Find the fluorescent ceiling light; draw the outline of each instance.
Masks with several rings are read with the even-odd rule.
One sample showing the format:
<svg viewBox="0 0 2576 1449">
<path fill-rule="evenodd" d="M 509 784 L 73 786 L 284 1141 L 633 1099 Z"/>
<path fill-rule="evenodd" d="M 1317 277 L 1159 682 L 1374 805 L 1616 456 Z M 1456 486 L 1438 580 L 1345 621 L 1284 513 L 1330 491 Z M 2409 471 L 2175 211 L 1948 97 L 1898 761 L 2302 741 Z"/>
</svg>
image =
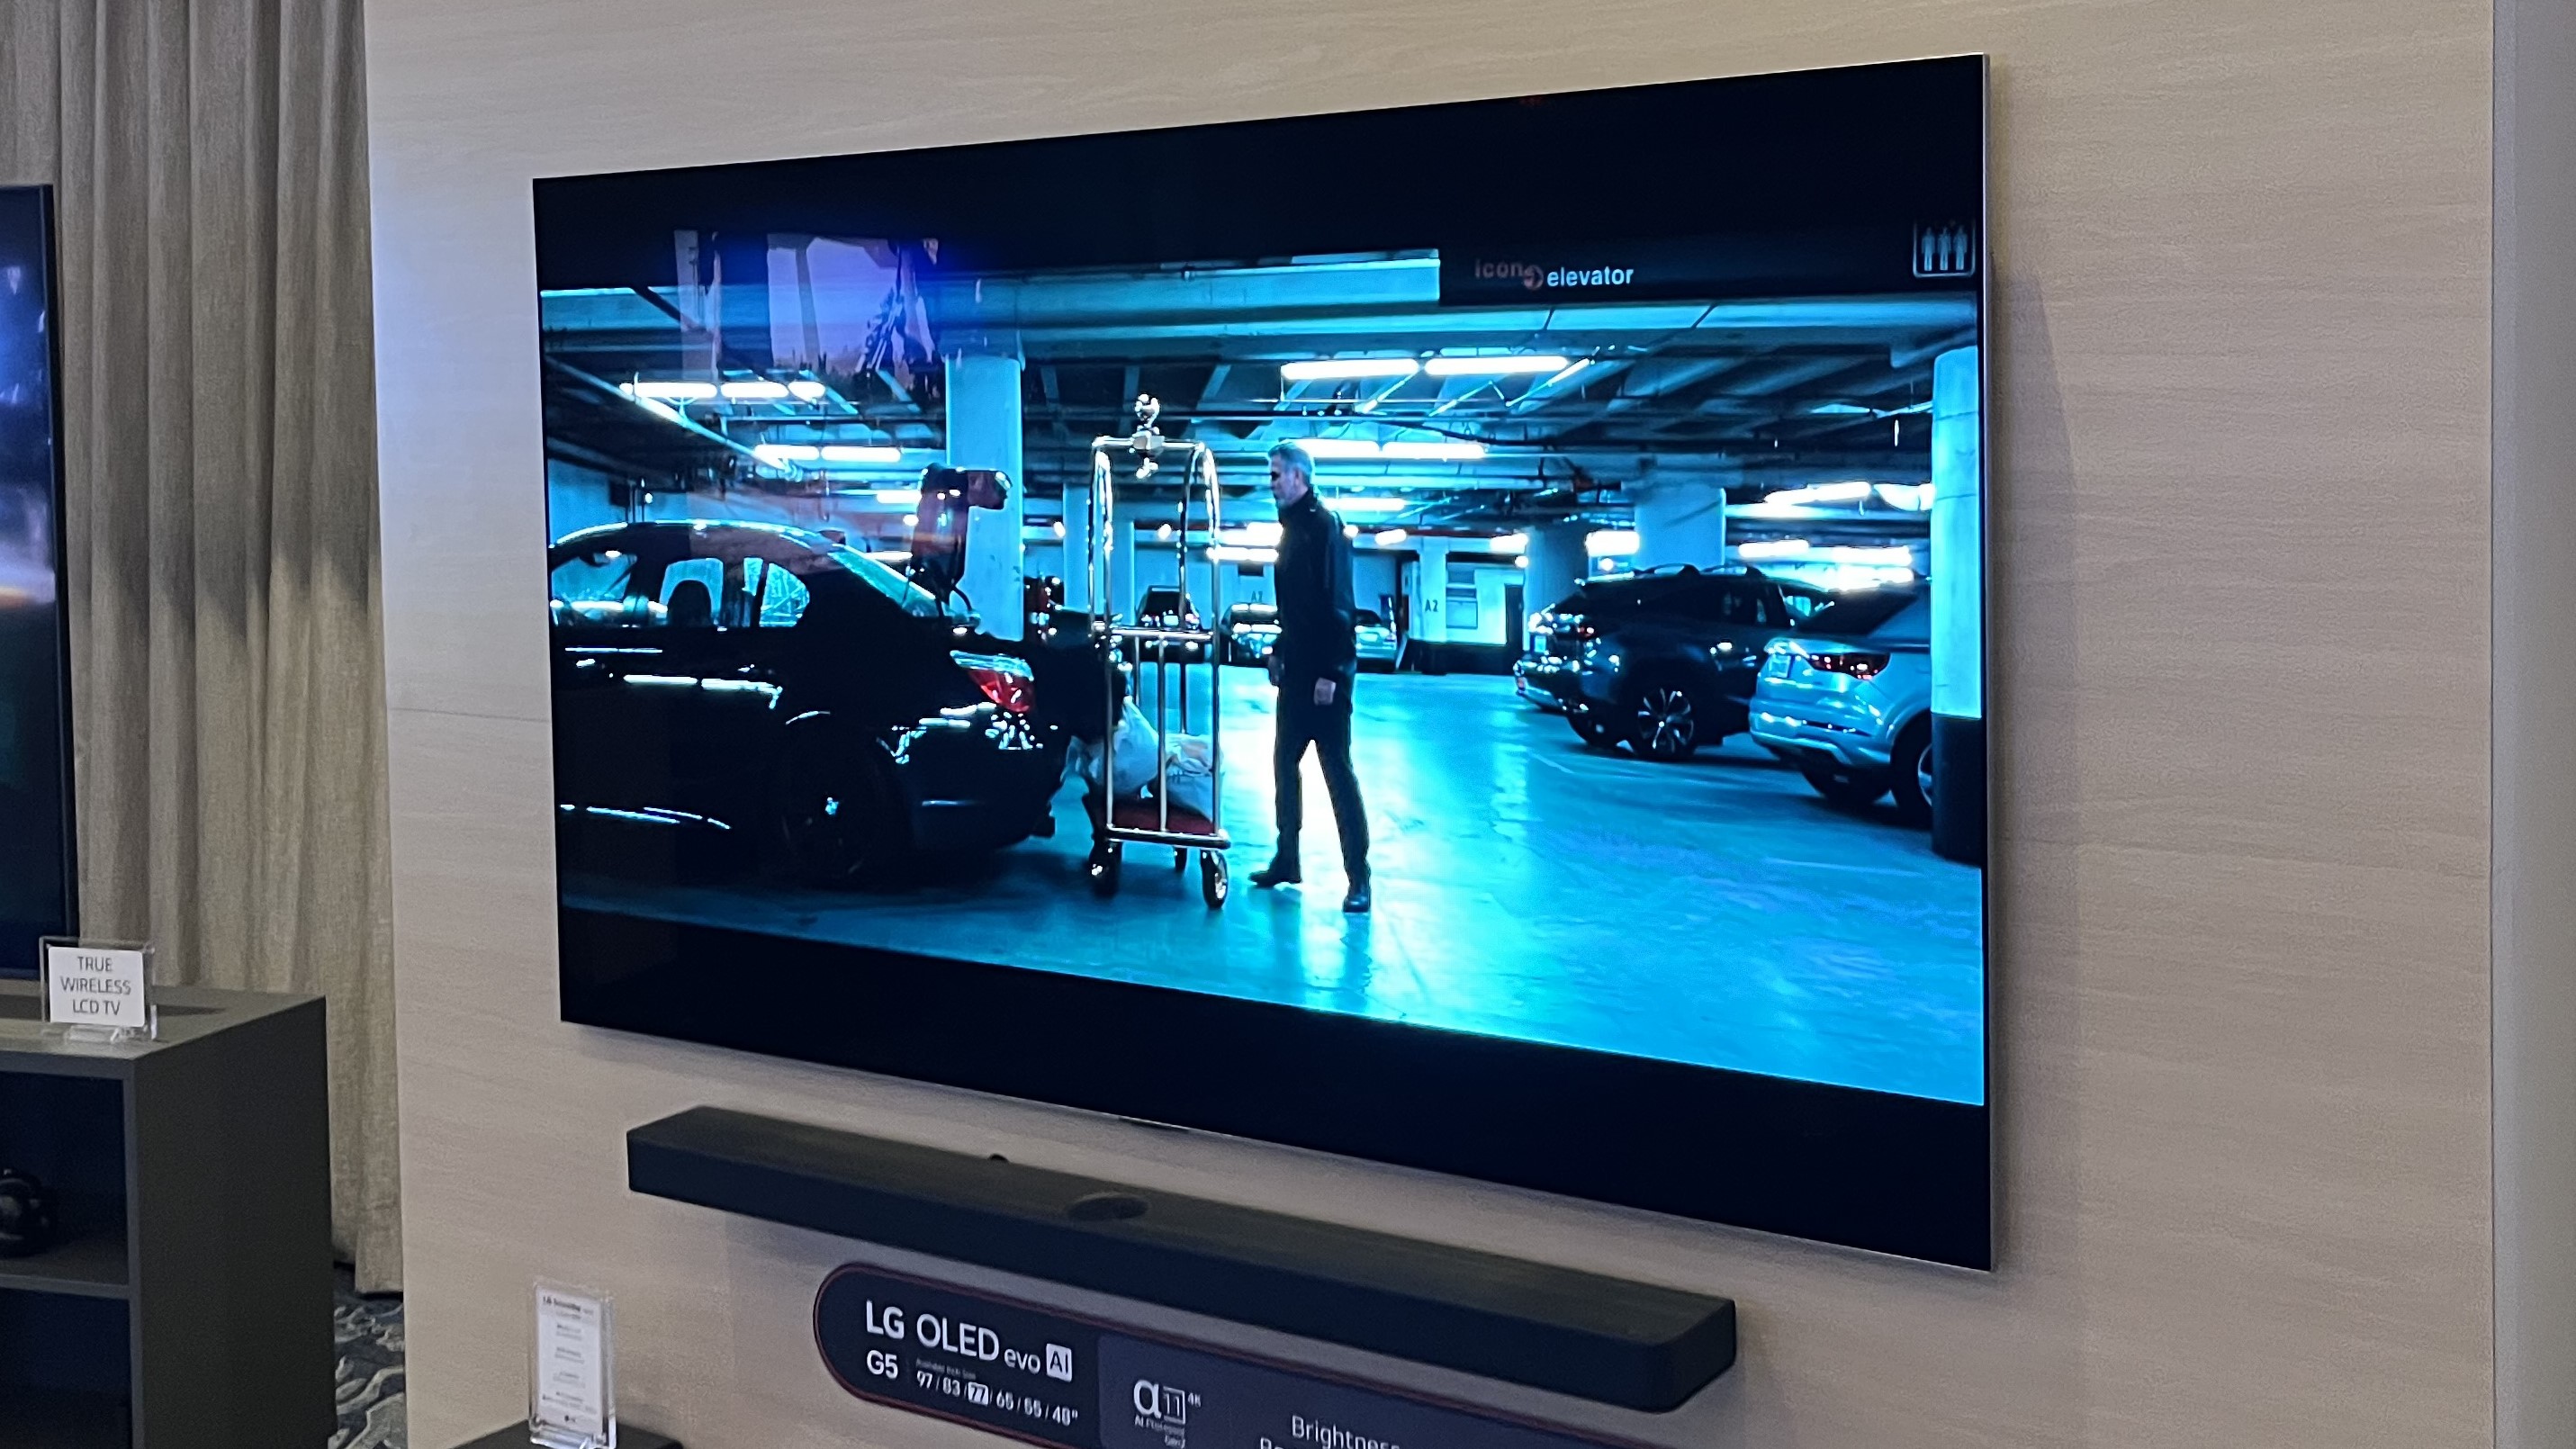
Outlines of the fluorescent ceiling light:
<svg viewBox="0 0 2576 1449">
<path fill-rule="evenodd" d="M 1365 496 L 1355 496 L 1329 499 L 1329 507 L 1338 514 L 1357 515 L 1378 515 L 1399 513 L 1416 506 L 1412 501 L 1396 498 Z"/>
<path fill-rule="evenodd" d="M 1291 382 L 1380 378 L 1410 378 L 1421 370 L 1421 364 L 1411 357 L 1376 358 L 1329 358 L 1287 363 L 1281 366 L 1282 379 Z"/>
<path fill-rule="evenodd" d="M 1587 554 L 1594 557 L 1621 557 L 1635 554 L 1641 546 L 1640 536 L 1635 530 L 1597 530 L 1587 535 L 1585 541 Z"/>
<path fill-rule="evenodd" d="M 1478 442 L 1458 440 L 1380 442 L 1362 438 L 1330 437 L 1297 440 L 1309 455 L 1318 459 L 1361 459 L 1380 458 L 1413 461 L 1476 461 L 1487 456 L 1486 446 Z"/>
<path fill-rule="evenodd" d="M 1877 496 L 1889 506 L 1909 511 L 1922 512 L 1930 509 L 1933 498 L 1933 485 L 1927 482 L 1922 484 L 1877 484 L 1876 489 Z"/>
<path fill-rule="evenodd" d="M 1812 415 L 1872 416 L 1880 419 L 1929 412 L 1932 403 L 1925 401 L 1890 409 L 1881 409 L 1845 401 L 1835 401 L 1815 405 L 1806 410 Z"/>
<path fill-rule="evenodd" d="M 1882 547 L 1863 547 L 1853 546 L 1831 547 L 1815 551 L 1817 555 L 1834 563 L 1847 565 L 1910 566 L 1913 560 L 1912 549 L 1902 545 Z"/>
<path fill-rule="evenodd" d="M 872 500 L 880 504 L 910 506 L 920 503 L 921 491 L 917 488 L 892 488 L 872 490 Z"/>
<path fill-rule="evenodd" d="M 1422 369 L 1434 377 L 1490 377 L 1562 373 L 1569 365 L 1569 359 L 1555 355 L 1510 354 L 1506 355 L 1443 355 L 1430 358 Z"/>
<path fill-rule="evenodd" d="M 1739 557 L 1748 560 L 1799 557 L 1808 554 L 1813 546 L 1803 537 L 1767 541 L 1749 541 L 1739 545 L 1737 550 Z"/>
<path fill-rule="evenodd" d="M 902 451 L 899 447 L 875 445 L 826 445 L 819 450 L 823 462 L 839 464 L 899 464 L 902 460 Z"/>
<path fill-rule="evenodd" d="M 1409 536 L 1406 530 L 1398 528 L 1381 531 L 1373 535 L 1372 541 L 1375 546 L 1386 548 L 1396 547 L 1404 543 Z"/>
<path fill-rule="evenodd" d="M 772 401 L 782 399 L 790 395 L 785 384 L 768 380 L 728 381 L 721 385 L 720 394 L 724 399 L 737 401 Z"/>
<path fill-rule="evenodd" d="M 705 401 L 717 396 L 716 385 L 707 382 L 666 380 L 662 381 L 638 381 L 622 385 L 620 390 L 635 399 L 674 402 Z"/>
<path fill-rule="evenodd" d="M 1319 459 L 1373 458 L 1380 455 L 1379 444 L 1369 439 L 1319 437 L 1295 440 L 1310 456 Z"/>
<path fill-rule="evenodd" d="M 1212 562 L 1265 565 L 1276 564 L 1278 555 L 1275 548 L 1216 545 L 1205 550 L 1207 556 Z"/>
<path fill-rule="evenodd" d="M 1280 542 L 1284 532 L 1283 526 L 1275 521 L 1255 521 L 1230 531 L 1224 541 L 1232 544 L 1275 545 Z"/>
<path fill-rule="evenodd" d="M 1804 505 L 1841 502 L 1854 502 L 1870 497 L 1875 486 L 1865 481 L 1847 481 L 1774 491 L 1766 494 L 1763 501 L 1767 504 L 1786 505 Z"/>
<path fill-rule="evenodd" d="M 821 456 L 821 449 L 811 445 L 779 444 L 760 444 L 752 450 L 761 461 L 775 467 L 784 467 L 797 463 L 813 462 Z"/>
<path fill-rule="evenodd" d="M 1491 552 L 1519 555 L 1525 553 L 1529 545 L 1529 539 L 1527 533 L 1511 533 L 1494 537 L 1486 541 L 1486 548 Z"/>
<path fill-rule="evenodd" d="M 829 395 L 829 388 L 821 382 L 808 379 L 798 379 L 787 384 L 788 392 L 798 400 L 810 402 L 822 400 Z"/>
</svg>

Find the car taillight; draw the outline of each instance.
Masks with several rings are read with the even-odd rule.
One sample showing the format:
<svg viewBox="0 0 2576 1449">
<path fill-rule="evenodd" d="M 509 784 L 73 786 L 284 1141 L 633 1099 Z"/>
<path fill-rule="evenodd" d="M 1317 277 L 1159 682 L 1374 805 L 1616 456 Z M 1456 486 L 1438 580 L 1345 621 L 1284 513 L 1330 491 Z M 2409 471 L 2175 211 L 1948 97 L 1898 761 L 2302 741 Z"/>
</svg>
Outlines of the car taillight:
<svg viewBox="0 0 2576 1449">
<path fill-rule="evenodd" d="M 1580 640 L 1589 640 L 1599 637 L 1601 631 L 1597 626 L 1586 620 L 1577 620 L 1565 626 L 1565 631 L 1574 638 Z"/>
<path fill-rule="evenodd" d="M 1025 661 L 1007 656 L 974 654 L 952 650 L 951 659 L 965 671 L 989 700 L 1004 711 L 1015 714 L 1026 714 L 1033 708 L 1035 690 L 1033 673 Z"/>
<path fill-rule="evenodd" d="M 1890 656 L 1882 653 L 1838 652 L 1808 652 L 1805 657 L 1808 663 L 1816 669 L 1848 675 L 1864 681 L 1872 678 L 1887 667 Z"/>
</svg>

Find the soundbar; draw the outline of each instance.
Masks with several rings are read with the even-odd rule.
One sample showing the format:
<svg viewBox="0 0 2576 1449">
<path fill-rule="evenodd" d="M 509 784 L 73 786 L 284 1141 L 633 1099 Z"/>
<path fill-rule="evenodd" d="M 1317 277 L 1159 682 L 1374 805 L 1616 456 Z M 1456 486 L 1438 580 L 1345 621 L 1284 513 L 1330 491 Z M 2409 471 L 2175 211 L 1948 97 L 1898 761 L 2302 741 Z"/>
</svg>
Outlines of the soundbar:
<svg viewBox="0 0 2576 1449">
<path fill-rule="evenodd" d="M 1737 1347 L 1731 1300 L 902 1142 L 724 1109 L 699 1107 L 632 1129 L 626 1136 L 631 1191 L 1160 1305 L 1638 1410 L 1674 1409 L 1733 1364 Z"/>
</svg>

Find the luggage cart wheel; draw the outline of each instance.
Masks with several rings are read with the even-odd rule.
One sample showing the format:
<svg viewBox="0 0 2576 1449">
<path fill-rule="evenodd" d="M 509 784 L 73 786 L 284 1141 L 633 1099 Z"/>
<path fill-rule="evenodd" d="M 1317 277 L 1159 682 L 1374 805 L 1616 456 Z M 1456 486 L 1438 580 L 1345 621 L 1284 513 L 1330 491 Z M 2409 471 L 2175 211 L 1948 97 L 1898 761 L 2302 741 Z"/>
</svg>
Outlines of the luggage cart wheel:
<svg viewBox="0 0 2576 1449">
<path fill-rule="evenodd" d="M 1087 861 L 1086 872 L 1094 894 L 1104 898 L 1114 896 L 1118 890 L 1122 853 L 1120 845 L 1114 841 L 1097 842 Z"/>
<path fill-rule="evenodd" d="M 1211 850 L 1200 852 L 1203 896 L 1209 908 L 1221 908 L 1228 897 L 1230 884 L 1226 859 L 1223 853 Z"/>
</svg>

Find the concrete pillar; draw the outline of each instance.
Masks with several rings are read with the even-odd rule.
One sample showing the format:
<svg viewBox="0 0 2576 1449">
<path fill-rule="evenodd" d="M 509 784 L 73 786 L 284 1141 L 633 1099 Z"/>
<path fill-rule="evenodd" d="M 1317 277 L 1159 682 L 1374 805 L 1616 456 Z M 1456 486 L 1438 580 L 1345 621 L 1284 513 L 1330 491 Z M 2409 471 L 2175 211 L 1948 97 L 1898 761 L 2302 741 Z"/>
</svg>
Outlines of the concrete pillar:
<svg viewBox="0 0 2576 1449">
<path fill-rule="evenodd" d="M 1984 602 L 1980 351 L 1972 346 L 1943 353 L 1934 360 L 1931 459 L 1933 496 L 1928 539 L 1931 601 L 1933 748 L 1933 845 L 1944 857 L 1983 864 L 1986 832 L 1986 788 L 1982 693 Z"/>
<path fill-rule="evenodd" d="M 1065 583 L 1065 602 L 1068 609 L 1085 612 L 1090 608 L 1091 516 L 1093 497 L 1091 488 L 1066 488 L 1062 501 L 1063 545 L 1061 573 Z"/>
<path fill-rule="evenodd" d="M 1525 578 L 1524 602 L 1526 611 L 1532 614 L 1566 599 L 1589 574 L 1585 542 L 1589 529 L 1580 523 L 1561 523 L 1528 529 L 1527 568 Z"/>
<path fill-rule="evenodd" d="M 1414 624 L 1413 635 L 1429 645 L 1447 642 L 1447 603 L 1449 539 L 1424 536 L 1415 540 L 1419 563 L 1414 571 L 1414 594 L 1410 603 Z"/>
<path fill-rule="evenodd" d="M 969 353 L 946 358 L 947 456 L 951 467 L 1002 469 L 1013 482 L 1008 504 L 999 510 L 977 509 L 970 513 L 966 562 L 961 587 L 981 617 L 983 630 L 999 638 L 1018 639 L 1025 633 L 1022 529 L 1024 510 L 1021 385 L 1022 362 L 1015 356 Z"/>
<path fill-rule="evenodd" d="M 1726 539 L 1724 509 L 1727 478 L 1711 476 L 1628 485 L 1624 492 L 1632 501 L 1639 546 L 1633 562 L 1638 569 L 1685 564 L 1707 569 L 1723 564 Z"/>
</svg>

